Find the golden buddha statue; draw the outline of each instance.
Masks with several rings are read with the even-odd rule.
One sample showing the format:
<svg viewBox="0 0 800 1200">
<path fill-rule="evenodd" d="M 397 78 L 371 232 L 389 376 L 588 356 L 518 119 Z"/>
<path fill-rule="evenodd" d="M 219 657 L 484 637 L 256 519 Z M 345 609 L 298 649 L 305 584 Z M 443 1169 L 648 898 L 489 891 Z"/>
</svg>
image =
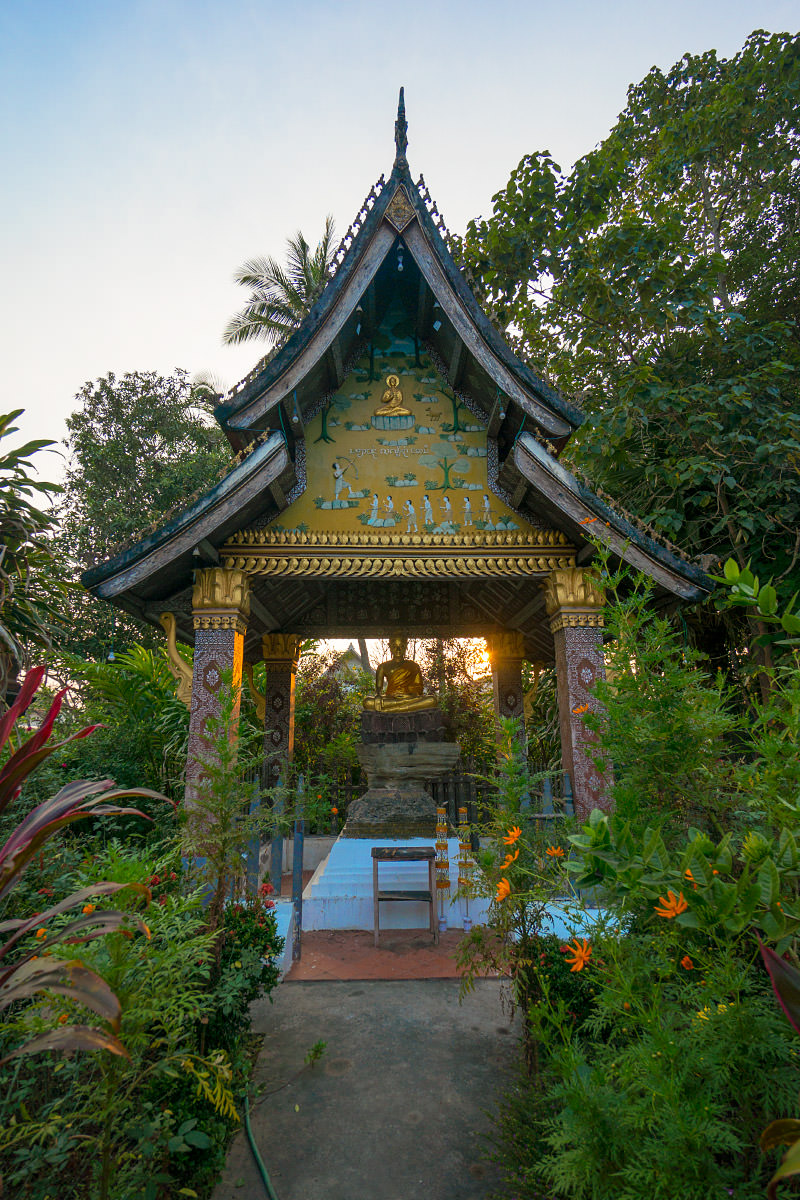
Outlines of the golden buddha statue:
<svg viewBox="0 0 800 1200">
<path fill-rule="evenodd" d="M 375 415 L 407 416 L 411 413 L 403 404 L 403 397 L 399 385 L 399 377 L 395 374 L 391 374 L 386 378 L 387 390 L 383 393 L 381 405 L 375 411 Z"/>
<path fill-rule="evenodd" d="M 403 636 L 393 636 L 388 639 L 392 658 L 377 668 L 375 695 L 364 700 L 364 710 L 390 713 L 419 711 L 438 707 L 437 698 L 424 696 L 422 675 L 419 666 L 406 658 L 408 640 Z"/>
</svg>

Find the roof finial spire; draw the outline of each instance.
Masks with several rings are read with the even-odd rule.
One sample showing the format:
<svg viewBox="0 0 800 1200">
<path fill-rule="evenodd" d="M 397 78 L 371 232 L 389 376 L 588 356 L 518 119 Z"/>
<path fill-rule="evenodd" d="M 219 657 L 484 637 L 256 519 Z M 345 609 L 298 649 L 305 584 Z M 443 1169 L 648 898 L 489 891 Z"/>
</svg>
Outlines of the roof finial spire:
<svg viewBox="0 0 800 1200">
<path fill-rule="evenodd" d="M 407 123 L 405 113 L 404 88 L 400 87 L 397 117 L 395 124 L 395 137 L 396 153 L 394 167 L 407 167 L 406 152 L 408 143 L 407 132 Z"/>
</svg>

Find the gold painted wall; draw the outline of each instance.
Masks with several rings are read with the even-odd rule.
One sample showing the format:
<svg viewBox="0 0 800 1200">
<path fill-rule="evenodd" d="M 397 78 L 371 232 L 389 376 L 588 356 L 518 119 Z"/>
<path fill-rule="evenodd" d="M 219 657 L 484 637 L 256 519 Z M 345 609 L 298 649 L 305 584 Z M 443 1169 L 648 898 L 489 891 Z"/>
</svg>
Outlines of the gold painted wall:
<svg viewBox="0 0 800 1200">
<path fill-rule="evenodd" d="M 338 392 L 306 426 L 307 490 L 269 527 L 276 532 L 369 532 L 377 529 L 399 533 L 467 534 L 471 531 L 531 531 L 531 527 L 489 490 L 487 479 L 487 441 L 485 424 L 458 401 L 423 352 L 416 367 L 412 343 L 406 338 L 383 339 L 389 344 L 374 356 L 374 380 L 370 382 L 368 355 L 359 361 Z"/>
</svg>

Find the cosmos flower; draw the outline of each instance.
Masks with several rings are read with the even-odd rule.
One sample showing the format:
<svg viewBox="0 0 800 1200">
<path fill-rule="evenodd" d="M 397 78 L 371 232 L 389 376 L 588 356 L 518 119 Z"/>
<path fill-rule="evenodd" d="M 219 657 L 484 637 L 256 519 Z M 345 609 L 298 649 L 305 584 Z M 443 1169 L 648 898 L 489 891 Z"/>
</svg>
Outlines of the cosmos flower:
<svg viewBox="0 0 800 1200">
<path fill-rule="evenodd" d="M 659 897 L 659 905 L 655 906 L 655 911 L 661 918 L 671 919 L 683 912 L 688 908 L 688 904 L 681 890 L 677 898 L 672 890 L 668 890 L 667 897 Z"/>
<path fill-rule="evenodd" d="M 592 954 L 592 949 L 585 938 L 580 943 L 576 936 L 572 943 L 567 945 L 565 960 L 572 964 L 570 968 L 571 972 L 577 972 L 582 970 L 590 961 Z"/>
</svg>

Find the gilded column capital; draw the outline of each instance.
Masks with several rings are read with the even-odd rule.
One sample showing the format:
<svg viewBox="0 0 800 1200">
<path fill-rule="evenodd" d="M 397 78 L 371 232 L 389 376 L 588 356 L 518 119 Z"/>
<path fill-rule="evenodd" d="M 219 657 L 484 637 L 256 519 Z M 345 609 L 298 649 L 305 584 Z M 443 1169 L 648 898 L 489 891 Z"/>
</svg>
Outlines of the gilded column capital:
<svg viewBox="0 0 800 1200">
<path fill-rule="evenodd" d="M 507 630 L 487 635 L 486 639 L 488 652 L 491 663 L 495 665 L 499 661 L 521 659 L 525 659 L 524 642 L 524 636 L 517 631 Z"/>
<path fill-rule="evenodd" d="M 301 639 L 299 635 L 283 633 L 271 633 L 262 635 L 262 654 L 268 670 L 291 670 L 292 674 L 296 673 L 300 655 Z"/>
<path fill-rule="evenodd" d="M 232 629 L 240 633 L 245 632 L 250 609 L 249 583 L 247 574 L 242 570 L 213 567 L 197 571 L 192 597 L 193 623 L 195 629 L 214 630 Z"/>
<path fill-rule="evenodd" d="M 553 570 L 544 582 L 546 612 L 550 618 L 550 630 L 554 633 L 561 629 L 579 627 L 598 627 L 604 624 L 602 609 L 605 602 L 603 594 L 592 575 L 581 567 L 566 567 Z"/>
</svg>

